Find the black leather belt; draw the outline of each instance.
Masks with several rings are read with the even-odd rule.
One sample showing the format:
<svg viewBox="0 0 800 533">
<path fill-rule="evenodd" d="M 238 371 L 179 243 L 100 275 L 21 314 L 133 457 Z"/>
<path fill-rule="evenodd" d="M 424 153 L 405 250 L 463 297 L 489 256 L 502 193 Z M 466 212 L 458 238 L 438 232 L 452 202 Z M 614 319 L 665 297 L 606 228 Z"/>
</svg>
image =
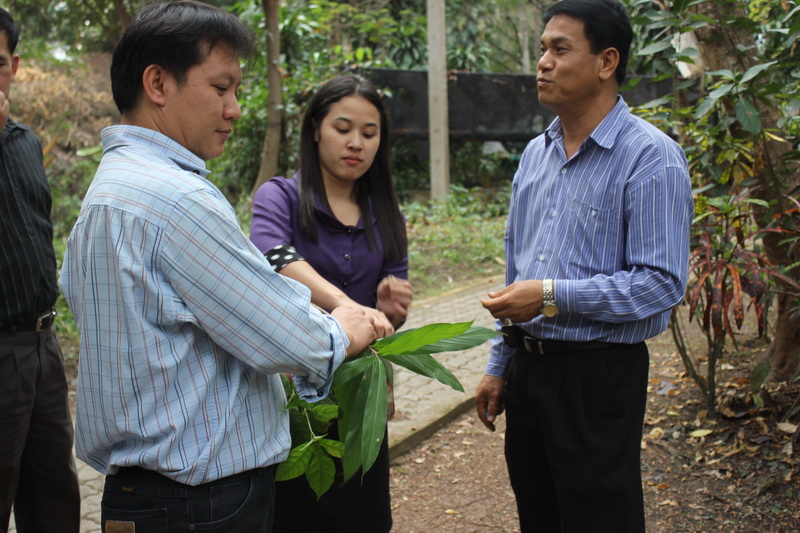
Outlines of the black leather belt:
<svg viewBox="0 0 800 533">
<path fill-rule="evenodd" d="M 14 325 L 10 326 L 0 327 L 0 333 L 13 334 L 19 332 L 41 332 L 46 331 L 52 328 L 56 315 L 55 309 L 50 309 L 42 315 L 22 321 Z"/>
<path fill-rule="evenodd" d="M 565 353 L 571 353 L 597 350 L 614 347 L 620 344 L 600 341 L 563 341 L 538 339 L 529 335 L 516 325 L 510 328 L 503 328 L 506 334 L 505 341 L 508 345 L 516 348 L 521 351 L 531 355 L 541 355 Z"/>
</svg>

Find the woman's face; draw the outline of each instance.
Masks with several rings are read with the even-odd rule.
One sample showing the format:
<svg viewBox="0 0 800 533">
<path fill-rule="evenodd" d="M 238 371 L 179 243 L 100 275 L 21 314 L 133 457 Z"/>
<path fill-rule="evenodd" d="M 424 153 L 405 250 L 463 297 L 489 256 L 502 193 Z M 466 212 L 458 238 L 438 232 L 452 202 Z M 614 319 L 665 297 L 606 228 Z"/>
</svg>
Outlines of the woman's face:
<svg viewBox="0 0 800 533">
<path fill-rule="evenodd" d="M 357 96 L 347 96 L 332 105 L 315 134 L 315 140 L 318 145 L 318 152 L 323 178 L 326 185 L 351 185 L 366 173 L 372 164 L 380 144 L 380 114 L 377 108 L 364 98 Z"/>
</svg>

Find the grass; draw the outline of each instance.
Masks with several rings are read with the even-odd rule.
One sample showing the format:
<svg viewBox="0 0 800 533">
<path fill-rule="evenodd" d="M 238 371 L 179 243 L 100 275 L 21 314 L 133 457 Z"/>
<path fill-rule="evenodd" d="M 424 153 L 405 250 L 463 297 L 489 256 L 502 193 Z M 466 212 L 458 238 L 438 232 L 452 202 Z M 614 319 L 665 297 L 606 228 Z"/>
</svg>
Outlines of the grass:
<svg viewBox="0 0 800 533">
<path fill-rule="evenodd" d="M 453 186 L 450 195 L 442 200 L 423 203 L 415 202 L 402 207 L 407 220 L 409 247 L 409 278 L 414 288 L 415 299 L 423 299 L 486 277 L 504 273 L 504 235 L 510 186 L 495 190 L 469 189 Z"/>
</svg>

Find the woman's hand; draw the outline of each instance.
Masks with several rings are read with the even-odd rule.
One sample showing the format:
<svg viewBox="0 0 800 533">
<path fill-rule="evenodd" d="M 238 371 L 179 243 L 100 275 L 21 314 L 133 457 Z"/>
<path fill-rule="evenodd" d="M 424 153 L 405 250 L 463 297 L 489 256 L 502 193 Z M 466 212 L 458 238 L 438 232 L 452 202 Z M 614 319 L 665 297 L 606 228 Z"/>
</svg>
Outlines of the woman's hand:
<svg viewBox="0 0 800 533">
<path fill-rule="evenodd" d="M 380 282 L 377 288 L 377 308 L 390 320 L 394 327 L 397 327 L 404 322 L 407 316 L 409 307 L 413 298 L 413 289 L 410 283 L 406 280 L 389 275 Z"/>
</svg>

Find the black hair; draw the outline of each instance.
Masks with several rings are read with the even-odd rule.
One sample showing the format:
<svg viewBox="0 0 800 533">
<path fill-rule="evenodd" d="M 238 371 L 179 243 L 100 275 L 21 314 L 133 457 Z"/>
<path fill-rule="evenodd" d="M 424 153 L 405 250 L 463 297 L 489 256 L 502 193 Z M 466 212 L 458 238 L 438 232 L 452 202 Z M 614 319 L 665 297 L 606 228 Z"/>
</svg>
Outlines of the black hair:
<svg viewBox="0 0 800 533">
<path fill-rule="evenodd" d="M 7 10 L 0 8 L 0 33 L 4 33 L 7 39 L 8 49 L 11 55 L 14 54 L 19 38 L 19 30 L 14 21 L 13 17 L 9 14 Z"/>
<path fill-rule="evenodd" d="M 374 85 L 368 80 L 356 75 L 348 74 L 330 80 L 319 89 L 310 102 L 303 119 L 301 131 L 301 158 L 299 190 L 300 200 L 299 214 L 301 227 L 314 242 L 318 242 L 316 211 L 315 207 L 318 197 L 329 207 L 322 174 L 318 146 L 315 136 L 332 105 L 349 95 L 363 98 L 375 106 L 380 116 L 380 143 L 373 163 L 363 176 L 355 182 L 354 193 L 362 214 L 368 245 L 371 251 L 375 245 L 375 239 L 372 218 L 369 214 L 374 213 L 384 248 L 384 256 L 391 260 L 400 260 L 407 255 L 407 239 L 404 220 L 400 210 L 391 176 L 390 161 L 388 116 L 384 102 Z"/>
<path fill-rule="evenodd" d="M 543 19 L 545 26 L 555 15 L 567 15 L 580 20 L 584 22 L 584 31 L 591 48 L 592 54 L 597 54 L 608 48 L 616 48 L 619 54 L 619 62 L 615 74 L 618 85 L 622 85 L 625 79 L 631 44 L 633 39 L 633 31 L 625 8 L 618 0 L 563 0 L 550 7 L 545 13 Z"/>
<path fill-rule="evenodd" d="M 159 65 L 175 77 L 179 84 L 184 82 L 189 69 L 202 63 L 216 46 L 229 46 L 240 58 L 249 59 L 254 55 L 256 48 L 252 34 L 248 27 L 232 14 L 204 3 L 191 0 L 180 0 L 153 4 L 144 8 L 125 31 L 113 52 L 111 68 L 112 95 L 121 114 L 133 110 L 137 105 L 143 89 L 142 76 L 148 65 Z"/>
</svg>

